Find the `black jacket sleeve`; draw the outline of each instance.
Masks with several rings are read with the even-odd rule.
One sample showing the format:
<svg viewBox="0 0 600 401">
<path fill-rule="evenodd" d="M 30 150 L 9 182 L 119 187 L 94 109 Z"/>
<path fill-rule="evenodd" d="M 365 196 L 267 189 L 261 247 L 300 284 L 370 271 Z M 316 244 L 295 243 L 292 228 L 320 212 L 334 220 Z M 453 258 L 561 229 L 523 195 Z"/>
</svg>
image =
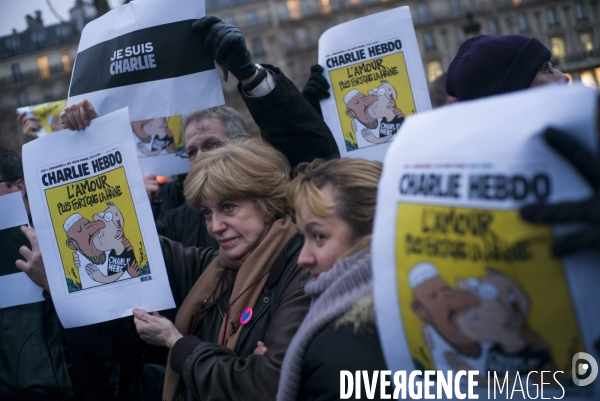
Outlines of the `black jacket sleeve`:
<svg viewBox="0 0 600 401">
<path fill-rule="evenodd" d="M 197 247 L 212 247 L 219 248 L 218 242 L 209 236 L 204 219 L 201 213 L 194 210 L 186 203 L 167 212 L 164 217 L 156 221 L 156 227 L 159 234 L 171 240 L 182 243 L 184 247 L 192 246 Z"/>
<path fill-rule="evenodd" d="M 260 128 L 263 139 L 270 143 L 287 157 L 293 170 L 299 163 L 309 162 L 316 158 L 322 158 L 327 159 L 340 156 L 334 137 L 323 119 L 304 97 L 291 81 L 277 68 L 270 65 L 263 66 L 274 73 L 276 85 L 272 92 L 262 97 L 252 97 L 245 94 L 240 83 L 238 89 L 254 120 Z"/>
</svg>

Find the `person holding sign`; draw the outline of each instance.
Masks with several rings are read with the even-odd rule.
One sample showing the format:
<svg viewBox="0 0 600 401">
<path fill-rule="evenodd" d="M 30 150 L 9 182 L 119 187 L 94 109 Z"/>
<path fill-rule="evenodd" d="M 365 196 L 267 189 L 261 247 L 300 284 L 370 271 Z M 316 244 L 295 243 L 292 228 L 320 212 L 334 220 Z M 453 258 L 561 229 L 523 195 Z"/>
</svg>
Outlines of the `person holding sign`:
<svg viewBox="0 0 600 401">
<path fill-rule="evenodd" d="M 209 233 L 219 242 L 220 248 L 185 248 L 179 243 L 162 238 L 162 246 L 174 297 L 179 308 L 174 324 L 156 313 L 148 313 L 140 309 L 134 309 L 135 323 L 141 338 L 154 345 L 170 348 L 170 364 L 167 369 L 163 399 L 170 400 L 179 395 L 185 395 L 185 399 L 245 399 L 250 394 L 261 394 L 261 398 L 272 399 L 276 392 L 281 364 L 290 341 L 305 315 L 310 301 L 303 291 L 306 273 L 297 267 L 297 260 L 302 242 L 293 223 L 290 209 L 285 199 L 289 176 L 289 165 L 282 154 L 260 140 L 240 138 L 209 152 L 193 165 L 185 184 L 185 195 L 189 204 L 204 215 Z M 270 351 L 266 356 L 252 354 L 258 340 L 264 340 Z"/>
<path fill-rule="evenodd" d="M 63 347 L 63 335 L 62 328 L 51 299 L 45 299 L 41 297 L 42 290 L 38 288 L 40 296 L 29 303 L 6 307 L 0 307 L 0 361 L 0 399 L 48 400 L 65 399 L 73 396 L 73 388 Z M 19 266 L 25 262 L 19 258 L 28 256 L 28 240 L 19 227 L 15 226 L 8 229 L 0 230 L 0 278 L 20 274 Z M 23 171 L 21 157 L 13 151 L 0 147 L 0 196 L 16 193 L 20 193 L 29 219 L 30 211 Z M 15 210 L 2 210 L 1 213 L 15 213 Z M 27 291 L 22 286 L 19 291 Z"/>
</svg>

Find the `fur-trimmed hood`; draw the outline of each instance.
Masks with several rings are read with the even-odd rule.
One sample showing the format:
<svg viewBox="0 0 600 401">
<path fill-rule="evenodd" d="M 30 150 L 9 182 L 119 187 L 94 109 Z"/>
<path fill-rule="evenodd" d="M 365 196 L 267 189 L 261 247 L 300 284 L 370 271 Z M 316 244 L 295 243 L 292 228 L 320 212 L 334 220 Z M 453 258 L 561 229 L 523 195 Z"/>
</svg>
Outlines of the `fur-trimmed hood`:
<svg viewBox="0 0 600 401">
<path fill-rule="evenodd" d="M 372 293 L 371 293 L 359 299 L 350 310 L 334 321 L 333 326 L 336 330 L 344 326 L 351 326 L 355 333 L 370 333 L 376 330 L 376 322 L 373 297 Z"/>
</svg>

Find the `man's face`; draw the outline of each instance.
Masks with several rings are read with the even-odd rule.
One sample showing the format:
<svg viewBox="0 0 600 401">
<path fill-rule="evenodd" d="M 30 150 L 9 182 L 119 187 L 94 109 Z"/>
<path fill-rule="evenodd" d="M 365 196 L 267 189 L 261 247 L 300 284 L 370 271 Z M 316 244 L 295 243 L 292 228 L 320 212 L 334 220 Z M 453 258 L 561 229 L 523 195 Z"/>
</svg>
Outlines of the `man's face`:
<svg viewBox="0 0 600 401">
<path fill-rule="evenodd" d="M 22 196 L 28 216 L 30 212 L 29 208 L 29 204 L 27 200 L 27 193 L 25 183 L 23 179 L 19 179 L 10 182 L 0 182 L 0 196 L 16 192 L 21 192 Z M 4 178 L 0 176 L 0 181 L 2 181 Z"/>
<path fill-rule="evenodd" d="M 0 182 L 0 196 L 12 193 L 14 192 L 18 192 L 19 190 L 17 187 L 14 182 Z"/>
<path fill-rule="evenodd" d="M 105 227 L 93 238 L 93 244 L 97 250 L 106 251 L 116 249 L 120 246 L 123 235 L 124 227 L 124 222 L 122 214 L 116 206 L 111 205 L 104 211 L 92 216 L 94 221 L 102 221 L 105 223 Z"/>
<path fill-rule="evenodd" d="M 369 107 L 373 105 L 378 99 L 378 97 L 374 95 L 367 96 L 361 93 L 357 93 L 347 104 L 347 109 L 346 113 L 349 117 L 358 119 L 366 128 L 373 129 L 378 127 L 378 121 L 369 115 L 368 111 Z"/>
<path fill-rule="evenodd" d="M 549 84 L 556 83 L 569 84 L 569 78 L 563 73 L 557 69 L 553 67 L 551 63 L 549 62 L 543 65 L 538 71 L 531 84 L 530 87 L 534 87 Z"/>
<path fill-rule="evenodd" d="M 478 304 L 477 298 L 471 294 L 451 288 L 441 277 L 436 277 L 426 281 L 419 285 L 413 290 L 415 300 L 412 306 L 416 314 L 423 320 L 428 323 L 449 343 L 462 353 L 471 356 L 476 356 L 481 351 L 478 343 L 466 337 L 461 331 L 457 323 L 457 319 L 461 313 L 465 313 L 470 308 Z"/>
<path fill-rule="evenodd" d="M 379 87 L 369 91 L 369 95 L 377 96 L 378 100 L 368 109 L 368 114 L 375 119 L 386 117 L 388 121 L 393 120 L 395 116 L 393 110 L 397 96 L 397 93 L 394 87 L 386 82 Z"/>
<path fill-rule="evenodd" d="M 205 148 L 216 142 L 222 141 L 227 139 L 227 137 L 224 126 L 220 120 L 216 118 L 211 117 L 200 120 L 192 121 L 187 125 L 184 133 L 184 137 L 186 146 L 186 152 L 190 157 L 190 163 L 193 164 L 197 157 L 202 151 Z"/>
<path fill-rule="evenodd" d="M 104 263 L 106 258 L 105 252 L 96 248 L 94 244 L 94 239 L 106 225 L 104 221 L 93 221 L 91 222 L 85 218 L 81 218 L 71 227 L 69 229 L 67 233 L 68 237 L 67 244 L 71 249 L 77 250 L 80 252 L 93 263 L 99 265 Z"/>
</svg>

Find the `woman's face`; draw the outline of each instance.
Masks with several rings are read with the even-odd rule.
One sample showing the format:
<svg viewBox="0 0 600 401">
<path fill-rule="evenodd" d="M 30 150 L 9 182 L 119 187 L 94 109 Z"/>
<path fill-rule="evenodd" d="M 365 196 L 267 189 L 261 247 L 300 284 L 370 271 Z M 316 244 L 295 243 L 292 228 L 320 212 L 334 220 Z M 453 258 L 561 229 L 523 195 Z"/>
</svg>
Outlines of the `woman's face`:
<svg viewBox="0 0 600 401">
<path fill-rule="evenodd" d="M 308 206 L 306 200 L 301 200 L 298 208 L 296 212 L 297 226 L 299 231 L 304 237 L 304 244 L 298 259 L 298 266 L 309 269 L 315 279 L 321 273 L 330 270 L 338 259 L 356 243 L 356 239 L 352 229 L 345 221 L 337 216 L 323 217 L 316 215 Z M 334 195 L 331 189 L 326 187 L 322 191 L 325 202 L 333 202 Z"/>
<path fill-rule="evenodd" d="M 219 242 L 221 248 L 227 257 L 231 259 L 238 259 L 247 255 L 254 251 L 266 236 L 271 226 L 272 218 L 265 216 L 258 210 L 254 201 L 250 200 L 243 200 L 218 202 L 211 200 L 205 200 L 202 205 L 201 212 L 204 216 L 209 234 Z"/>
</svg>

